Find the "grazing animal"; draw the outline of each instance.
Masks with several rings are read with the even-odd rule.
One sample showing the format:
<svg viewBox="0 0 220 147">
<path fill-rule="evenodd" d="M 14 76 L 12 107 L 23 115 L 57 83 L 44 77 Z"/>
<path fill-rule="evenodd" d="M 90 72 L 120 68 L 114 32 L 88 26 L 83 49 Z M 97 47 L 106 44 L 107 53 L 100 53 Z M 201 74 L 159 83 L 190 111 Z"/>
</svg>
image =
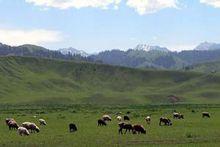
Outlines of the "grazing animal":
<svg viewBox="0 0 220 147">
<path fill-rule="evenodd" d="M 184 115 L 179 113 L 174 112 L 173 114 L 173 118 L 176 119 L 184 119 Z"/>
<path fill-rule="evenodd" d="M 110 116 L 108 115 L 103 115 L 102 119 L 105 121 L 111 121 L 112 120 Z"/>
<path fill-rule="evenodd" d="M 14 120 L 10 120 L 8 123 L 9 130 L 16 129 L 20 128 L 19 127 L 16 121 Z"/>
<path fill-rule="evenodd" d="M 6 125 L 8 125 L 9 121 L 15 120 L 12 118 L 6 118 L 5 121 Z"/>
<path fill-rule="evenodd" d="M 127 114 L 130 114 L 132 112 L 128 111 L 127 110 Z"/>
<path fill-rule="evenodd" d="M 131 124 L 127 124 L 127 123 L 122 122 L 118 124 L 119 126 L 119 131 L 118 129 L 119 134 L 123 134 L 123 129 L 125 129 L 125 133 L 126 135 L 127 131 L 131 132 L 133 129 L 132 125 Z"/>
<path fill-rule="evenodd" d="M 45 120 L 43 119 L 39 119 L 40 126 L 41 125 L 46 125 L 47 124 Z"/>
<path fill-rule="evenodd" d="M 163 125 L 169 126 L 173 125 L 172 124 L 171 120 L 167 118 L 163 117 L 161 117 L 159 123 L 160 127 L 162 122 L 163 123 L 165 124 Z"/>
<path fill-rule="evenodd" d="M 124 121 L 127 121 L 125 120 L 129 121 L 130 119 L 126 114 L 124 117 Z"/>
<path fill-rule="evenodd" d="M 18 130 L 19 135 L 23 136 L 23 135 L 27 136 L 30 135 L 29 131 L 24 127 L 19 127 Z"/>
<path fill-rule="evenodd" d="M 151 120 L 151 117 L 149 116 L 148 115 L 145 119 L 145 121 L 148 123 L 146 124 L 150 124 Z"/>
<path fill-rule="evenodd" d="M 210 116 L 209 112 L 202 112 L 202 116 L 203 118 L 206 117 L 210 118 Z"/>
<path fill-rule="evenodd" d="M 22 127 L 24 127 L 28 130 L 31 130 L 29 131 L 34 133 L 37 132 L 37 133 L 41 131 L 40 130 L 38 126 L 34 123 L 30 122 L 24 122 L 23 124 L 22 122 Z"/>
<path fill-rule="evenodd" d="M 70 132 L 74 132 L 77 131 L 77 127 L 74 123 L 70 123 L 69 126 L 69 130 Z"/>
<path fill-rule="evenodd" d="M 139 133 L 143 134 L 146 134 L 146 132 L 145 128 L 141 125 L 133 125 L 133 134 L 137 134 L 135 133 L 141 134 Z"/>
<path fill-rule="evenodd" d="M 106 126 L 108 124 L 104 121 L 106 120 L 100 119 L 98 121 L 98 126 Z"/>
<path fill-rule="evenodd" d="M 118 121 L 122 121 L 122 117 L 120 116 L 118 116 L 116 117 Z"/>
</svg>

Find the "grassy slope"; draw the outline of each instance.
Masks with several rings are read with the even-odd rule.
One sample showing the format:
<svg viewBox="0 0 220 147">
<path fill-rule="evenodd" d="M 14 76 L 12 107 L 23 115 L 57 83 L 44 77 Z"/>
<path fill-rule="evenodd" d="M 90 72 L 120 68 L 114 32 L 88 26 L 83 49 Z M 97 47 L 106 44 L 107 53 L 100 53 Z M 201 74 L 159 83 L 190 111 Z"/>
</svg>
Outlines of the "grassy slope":
<svg viewBox="0 0 220 147">
<path fill-rule="evenodd" d="M 208 73 L 219 72 L 220 70 L 220 61 L 213 61 L 215 62 L 210 62 L 198 64 L 191 67 L 193 69 L 189 69 L 192 71 L 201 72 Z"/>
<path fill-rule="evenodd" d="M 80 103 L 101 104 L 149 104 L 166 103 L 170 102 L 169 98 L 166 96 L 174 94 L 180 97 L 180 102 L 191 103 L 220 103 L 220 90 L 220 76 L 214 74 L 208 75 L 204 75 L 200 73 L 171 71 L 157 71 L 149 70 L 147 71 L 113 66 L 85 63 L 79 63 L 63 61 L 22 57 L 0 57 L 0 99 L 1 103 L 19 104 L 22 103 L 49 104 L 61 104 Z"/>
</svg>

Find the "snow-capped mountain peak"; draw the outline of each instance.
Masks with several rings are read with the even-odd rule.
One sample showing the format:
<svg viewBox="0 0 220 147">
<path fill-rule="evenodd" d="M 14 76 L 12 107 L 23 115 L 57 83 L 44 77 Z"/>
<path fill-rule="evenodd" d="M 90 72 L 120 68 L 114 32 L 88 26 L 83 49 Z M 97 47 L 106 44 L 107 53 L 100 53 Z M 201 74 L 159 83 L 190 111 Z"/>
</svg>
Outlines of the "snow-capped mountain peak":
<svg viewBox="0 0 220 147">
<path fill-rule="evenodd" d="M 147 51 L 155 50 L 159 51 L 168 52 L 169 50 L 167 48 L 158 46 L 152 46 L 145 44 L 141 44 L 137 45 L 134 49 L 135 50 L 143 50 L 149 52 Z"/>
<path fill-rule="evenodd" d="M 212 43 L 208 42 L 204 42 L 200 44 L 193 50 L 201 50 L 199 51 L 206 50 L 215 50 L 220 49 L 220 44 Z"/>
<path fill-rule="evenodd" d="M 69 54 L 72 55 L 80 55 L 84 57 L 87 57 L 89 54 L 82 50 L 78 50 L 74 48 L 70 47 L 71 48 L 67 48 L 59 49 L 60 52 L 65 55 Z"/>
</svg>

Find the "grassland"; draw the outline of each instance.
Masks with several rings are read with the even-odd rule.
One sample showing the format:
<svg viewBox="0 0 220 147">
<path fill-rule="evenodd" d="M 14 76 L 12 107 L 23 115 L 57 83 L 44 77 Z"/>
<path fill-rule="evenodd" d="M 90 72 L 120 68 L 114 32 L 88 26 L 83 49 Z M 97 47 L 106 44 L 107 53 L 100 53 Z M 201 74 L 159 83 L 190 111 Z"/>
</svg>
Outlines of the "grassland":
<svg viewBox="0 0 220 147">
<path fill-rule="evenodd" d="M 218 117 L 220 114 L 220 105 L 181 105 L 177 106 L 173 105 L 163 106 L 155 105 L 157 106 L 148 106 L 150 105 L 142 106 L 118 107 L 107 107 L 80 105 L 73 105 L 47 106 L 34 106 L 27 105 L 23 106 L 7 106 L 1 107 L 0 116 L 1 123 L 0 128 L 1 135 L 0 140 L 0 146 L 47 146 L 73 146 L 82 147 L 87 146 L 91 147 L 104 146 L 199 146 L 220 146 L 220 118 Z M 14 117 L 20 125 L 23 121 L 31 121 L 38 124 L 38 118 L 44 118 L 48 124 L 47 126 L 40 126 L 40 133 L 31 134 L 30 136 L 22 137 L 18 135 L 16 131 L 9 131 L 4 122 L 5 117 Z M 147 131 L 147 135 L 136 135 L 130 134 L 118 135 L 118 123 L 116 120 L 116 112 L 122 112 L 124 115 L 127 111 L 131 112 L 130 116 L 132 124 L 143 124 Z M 106 113 L 111 115 L 113 119 L 106 127 L 97 127 L 97 119 Z M 167 127 L 158 125 L 159 121 L 157 120 L 162 116 L 170 117 L 173 122 L 173 126 Z M 185 115 L 185 120 L 172 120 L 172 114 L 173 110 L 179 111 Z M 78 131 L 74 133 L 69 133 L 68 128 L 68 124 L 73 122 L 78 126 Z M 208 111 L 212 114 L 210 119 L 201 117 L 201 111 Z M 145 115 L 152 115 L 152 123 L 148 126 L 144 120 Z M 191 110 L 195 110 L 194 114 Z M 37 118 L 32 117 L 37 115 Z"/>
<path fill-rule="evenodd" d="M 53 104 L 88 104 L 111 105 L 157 104 L 171 103 L 172 101 L 169 96 L 174 95 L 178 97 L 174 102 L 178 103 L 207 104 L 220 104 L 220 75 L 217 73 L 207 74 L 192 72 L 171 71 L 134 69 L 115 66 L 87 63 L 82 63 L 45 59 L 26 57 L 0 57 L 0 100 L 2 104 L 34 104 L 38 105 Z"/>
</svg>

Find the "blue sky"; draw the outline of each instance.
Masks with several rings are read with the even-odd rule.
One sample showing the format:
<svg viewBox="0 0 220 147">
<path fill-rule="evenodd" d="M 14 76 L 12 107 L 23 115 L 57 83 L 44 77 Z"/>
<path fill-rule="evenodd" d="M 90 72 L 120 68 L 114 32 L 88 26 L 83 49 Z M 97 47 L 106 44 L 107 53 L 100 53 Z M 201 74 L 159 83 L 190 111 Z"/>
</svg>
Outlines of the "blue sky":
<svg viewBox="0 0 220 147">
<path fill-rule="evenodd" d="M 52 49 L 56 49 L 70 47 L 74 47 L 78 49 L 82 49 L 90 53 L 97 52 L 104 50 L 115 49 L 120 49 L 124 50 L 135 47 L 138 43 L 144 43 L 154 45 L 166 46 L 172 50 L 182 50 L 191 49 L 200 43 L 206 41 L 220 43 L 220 0 L 0 0 L 0 42 L 12 45 L 19 45 L 29 43 L 43 46 Z"/>
</svg>

